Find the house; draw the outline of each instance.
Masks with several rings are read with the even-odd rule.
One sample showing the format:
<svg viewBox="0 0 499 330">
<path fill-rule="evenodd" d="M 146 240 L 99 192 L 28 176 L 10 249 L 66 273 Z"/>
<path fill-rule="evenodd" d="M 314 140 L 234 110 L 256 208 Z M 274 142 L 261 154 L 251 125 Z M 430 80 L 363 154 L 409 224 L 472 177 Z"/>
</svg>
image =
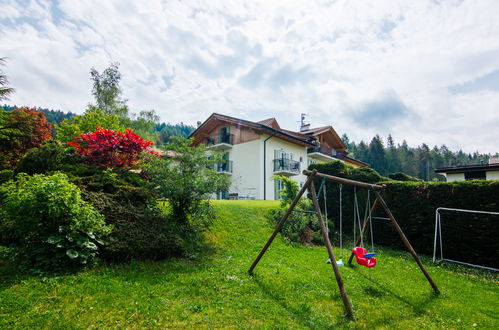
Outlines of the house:
<svg viewBox="0 0 499 330">
<path fill-rule="evenodd" d="M 499 157 L 491 157 L 489 160 L 489 164 L 472 165 L 464 166 L 447 167 L 443 168 L 435 169 L 435 173 L 440 174 L 446 177 L 447 182 L 457 181 L 472 180 L 499 180 Z"/>
<path fill-rule="evenodd" d="M 216 113 L 214 113 L 203 123 L 198 122 L 198 128 L 189 136 L 194 139 L 193 146 L 204 145 L 211 150 L 223 153 L 223 163 L 215 165 L 217 171 L 232 176 L 232 183 L 229 191 L 218 194 L 217 199 L 250 199 L 273 200 L 279 199 L 279 191 L 283 188 L 281 180 L 272 179 L 273 175 L 285 175 L 297 181 L 301 187 L 307 178 L 301 172 L 311 164 L 329 162 L 335 160 L 340 160 L 357 167 L 368 165 L 349 157 L 348 158 L 345 144 L 331 126 L 325 126 L 317 128 L 311 128 L 303 123 L 303 116 L 300 132 L 296 132 L 282 129 L 275 118 L 271 118 L 256 122 L 236 118 Z"/>
</svg>

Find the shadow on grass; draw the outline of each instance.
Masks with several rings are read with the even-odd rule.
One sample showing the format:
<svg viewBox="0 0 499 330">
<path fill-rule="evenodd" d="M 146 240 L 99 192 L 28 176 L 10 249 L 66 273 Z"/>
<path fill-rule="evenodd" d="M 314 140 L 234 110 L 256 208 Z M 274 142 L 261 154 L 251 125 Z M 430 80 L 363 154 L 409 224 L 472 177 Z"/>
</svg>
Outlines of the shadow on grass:
<svg viewBox="0 0 499 330">
<path fill-rule="evenodd" d="M 320 317 L 313 314 L 311 309 L 305 302 L 298 305 L 293 304 L 275 290 L 270 283 L 267 283 L 256 274 L 250 275 L 253 280 L 260 288 L 263 293 L 274 301 L 284 309 L 289 316 L 293 318 L 294 321 L 304 327 L 311 328 L 331 328 L 333 322 L 326 321 Z M 342 326 L 352 321 L 345 316 L 335 323 L 334 326 Z M 341 304 L 341 300 L 337 301 Z"/>
<path fill-rule="evenodd" d="M 122 281 L 139 281 L 146 284 L 156 284 L 169 279 L 173 279 L 182 275 L 198 272 L 212 265 L 212 260 L 217 252 L 214 246 L 208 242 L 199 243 L 199 245 L 194 253 L 190 253 L 188 257 L 173 257 L 160 260 L 133 260 L 118 262 L 101 261 L 98 265 L 78 271 L 58 272 L 43 272 L 37 273 L 32 270 L 23 268 L 12 262 L 0 260 L 0 291 L 3 291 L 24 281 L 32 279 L 42 281 L 48 279 L 61 279 L 67 276 L 73 276 L 81 274 L 96 274 L 103 280 L 106 278 L 111 278 L 118 279 Z"/>
<path fill-rule="evenodd" d="M 364 289 L 365 293 L 373 297 L 380 298 L 388 295 L 395 298 L 410 307 L 414 312 L 418 316 L 426 314 L 426 310 L 427 306 L 440 296 L 432 291 L 427 297 L 420 301 L 412 301 L 407 297 L 402 296 L 386 285 L 376 279 L 372 277 L 372 273 L 367 275 L 362 272 L 357 267 L 351 266 L 349 267 L 356 272 L 360 276 L 370 281 L 370 286 Z M 414 296 L 411 297 L 415 298 Z"/>
</svg>

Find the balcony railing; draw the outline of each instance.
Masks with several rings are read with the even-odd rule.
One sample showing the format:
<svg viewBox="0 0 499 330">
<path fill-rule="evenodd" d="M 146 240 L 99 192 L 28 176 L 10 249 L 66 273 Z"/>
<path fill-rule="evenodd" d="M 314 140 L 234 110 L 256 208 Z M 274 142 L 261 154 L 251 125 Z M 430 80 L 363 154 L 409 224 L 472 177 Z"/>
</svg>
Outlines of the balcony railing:
<svg viewBox="0 0 499 330">
<path fill-rule="evenodd" d="M 327 147 L 317 147 L 315 148 L 308 148 L 307 151 L 309 153 L 314 153 L 314 152 L 323 154 L 331 157 L 338 158 L 338 156 L 337 152 L 333 148 Z"/>
<path fill-rule="evenodd" d="M 219 173 L 232 173 L 233 171 L 233 161 L 223 161 L 225 162 L 215 164 L 215 170 Z"/>
<path fill-rule="evenodd" d="M 300 172 L 300 162 L 288 159 L 282 158 L 280 159 L 275 159 L 273 160 L 274 166 L 274 172 L 286 172 L 295 174 L 299 174 Z"/>
<path fill-rule="evenodd" d="M 206 145 L 207 147 L 211 146 L 215 146 L 221 144 L 226 144 L 233 145 L 233 134 L 229 134 L 231 135 L 223 135 L 216 138 L 212 138 L 208 137 L 206 139 Z"/>
</svg>

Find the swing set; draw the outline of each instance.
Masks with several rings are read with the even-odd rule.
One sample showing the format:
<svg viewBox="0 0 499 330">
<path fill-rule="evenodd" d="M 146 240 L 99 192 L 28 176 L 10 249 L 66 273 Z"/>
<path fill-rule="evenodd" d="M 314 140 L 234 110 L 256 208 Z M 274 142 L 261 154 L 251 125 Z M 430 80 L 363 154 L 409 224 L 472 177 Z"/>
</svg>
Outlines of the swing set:
<svg viewBox="0 0 499 330">
<path fill-rule="evenodd" d="M 381 219 L 390 221 L 408 250 L 433 289 L 436 294 L 440 293 L 439 289 L 424 267 L 420 259 L 411 245 L 379 192 L 383 190 L 383 186 L 343 178 L 320 173 L 315 170 L 312 171 L 304 170 L 303 174 L 309 177 L 300 190 L 274 231 L 250 267 L 248 272 L 251 274 L 277 235 L 281 230 L 289 216 L 294 211 L 302 211 L 294 209 L 296 205 L 302 196 L 308 189 L 311 195 L 314 207 L 314 211 L 305 211 L 308 213 L 315 213 L 317 217 L 323 238 L 329 257 L 328 263 L 331 264 L 345 309 L 348 317 L 353 319 L 354 315 L 350 301 L 347 295 L 341 275 L 338 267 L 344 265 L 340 253 L 340 260 L 336 260 L 329 237 L 328 228 L 323 219 L 319 204 L 320 193 L 324 193 L 324 199 L 326 222 L 327 224 L 327 219 L 325 185 L 325 181 L 332 181 L 340 184 L 340 215 L 339 219 L 340 235 L 340 251 L 343 251 L 342 226 L 342 185 L 349 185 L 354 186 L 354 236 L 355 246 L 352 250 L 347 264 L 351 265 L 354 256 L 358 264 L 370 268 L 377 266 L 374 250 L 372 223 L 372 219 Z M 368 189 L 367 205 L 365 210 L 364 219 L 362 224 L 359 209 L 357 195 L 356 191 L 357 187 Z M 364 247 L 363 240 L 364 232 L 369 225 L 371 237 L 372 252 L 368 252 Z M 387 214 L 387 218 L 372 217 L 372 215 L 379 203 Z M 323 178 L 319 191 L 318 197 L 313 180 L 317 178 Z M 370 201 L 370 192 L 374 191 L 376 198 L 371 206 Z M 359 237 L 355 237 L 356 227 L 356 221 L 359 227 Z"/>
</svg>

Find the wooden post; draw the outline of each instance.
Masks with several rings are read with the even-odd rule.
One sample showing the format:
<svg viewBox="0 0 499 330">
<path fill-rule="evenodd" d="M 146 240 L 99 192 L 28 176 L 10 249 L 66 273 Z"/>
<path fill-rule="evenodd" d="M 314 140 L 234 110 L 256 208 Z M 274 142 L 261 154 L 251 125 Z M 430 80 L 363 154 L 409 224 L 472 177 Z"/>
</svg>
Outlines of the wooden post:
<svg viewBox="0 0 499 330">
<path fill-rule="evenodd" d="M 325 178 L 330 181 L 332 181 L 343 184 L 356 186 L 364 188 L 378 189 L 380 190 L 384 189 L 384 186 L 380 185 L 372 184 L 354 180 L 347 179 L 339 177 L 316 172 L 316 169 L 315 171 L 303 170 L 303 174 L 308 176 L 312 174 L 313 173 L 315 173 L 315 177 L 320 178 Z"/>
<path fill-rule="evenodd" d="M 425 276 L 432 287 L 435 293 L 440 294 L 440 292 L 437 286 L 429 274 L 424 267 L 420 259 L 398 224 L 395 218 L 386 204 L 381 195 L 378 191 L 375 191 L 376 195 L 395 228 L 403 242 L 406 247 L 411 254 L 421 270 Z"/>
<path fill-rule="evenodd" d="M 364 220 L 361 232 L 362 233 L 364 232 L 367 226 L 371 220 L 368 214 L 367 217 Z M 379 201 L 378 198 L 376 198 L 370 210 L 370 212 L 369 214 L 372 214 L 375 210 L 377 206 Z M 348 261 L 348 264 L 351 265 L 354 255 L 353 251 L 351 251 L 351 254 Z M 355 246 L 358 246 L 360 244 L 361 240 L 361 236 L 359 234 L 359 237 L 355 243 Z"/>
<path fill-rule="evenodd" d="M 282 228 L 284 224 L 293 210 L 296 205 L 306 190 L 312 182 L 314 176 L 310 175 L 305 183 L 293 201 L 283 217 L 270 237 L 250 267 L 247 273 L 251 274 L 258 263 L 265 253 L 266 251 Z"/>
<path fill-rule="evenodd" d="M 310 184 L 310 190 L 312 199 L 321 231 L 327 250 L 331 263 L 340 292 L 346 311 L 348 317 L 352 319 L 354 318 L 353 310 L 345 289 L 333 251 L 322 217 L 314 185 L 312 180 Z M 316 170 L 314 170 L 312 174 L 308 177 L 310 178 L 315 176 Z"/>
</svg>

